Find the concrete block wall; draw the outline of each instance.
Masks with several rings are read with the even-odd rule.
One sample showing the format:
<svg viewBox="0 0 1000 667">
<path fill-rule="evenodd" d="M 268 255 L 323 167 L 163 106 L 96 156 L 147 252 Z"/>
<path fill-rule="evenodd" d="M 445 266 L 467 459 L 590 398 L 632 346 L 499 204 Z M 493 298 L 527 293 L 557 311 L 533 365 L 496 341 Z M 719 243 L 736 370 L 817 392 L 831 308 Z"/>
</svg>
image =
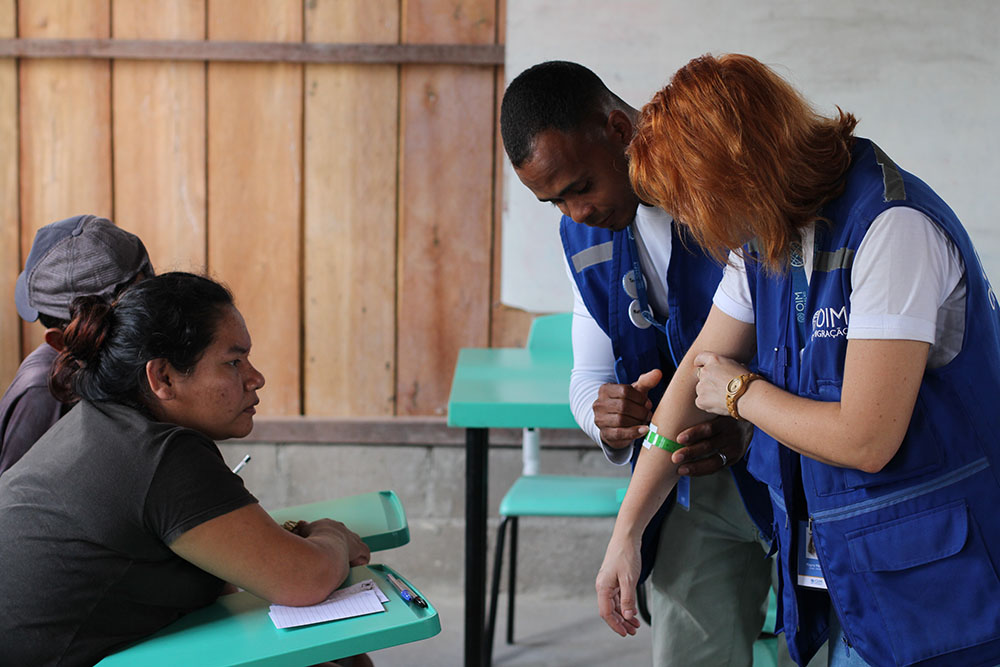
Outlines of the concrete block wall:
<svg viewBox="0 0 1000 667">
<path fill-rule="evenodd" d="M 228 463 L 235 465 L 247 452 L 253 457 L 241 473 L 249 489 L 267 510 L 382 489 L 394 489 L 406 509 L 411 535 L 410 543 L 398 549 L 375 553 L 372 562 L 384 562 L 406 574 L 429 595 L 460 595 L 464 585 L 464 544 L 465 448 L 453 445 L 293 444 L 235 441 L 219 445 Z M 593 583 L 613 526 L 613 518 L 538 518 L 522 518 L 519 531 L 518 592 L 531 590 L 554 598 L 593 594 Z M 610 475 L 627 476 L 627 469 L 609 465 L 597 447 L 583 443 L 578 447 L 542 448 L 539 471 L 549 474 Z M 491 447 L 489 459 L 489 487 L 488 568 L 492 568 L 500 499 L 522 471 L 520 447 Z M 506 589 L 506 573 L 500 588 Z"/>
</svg>

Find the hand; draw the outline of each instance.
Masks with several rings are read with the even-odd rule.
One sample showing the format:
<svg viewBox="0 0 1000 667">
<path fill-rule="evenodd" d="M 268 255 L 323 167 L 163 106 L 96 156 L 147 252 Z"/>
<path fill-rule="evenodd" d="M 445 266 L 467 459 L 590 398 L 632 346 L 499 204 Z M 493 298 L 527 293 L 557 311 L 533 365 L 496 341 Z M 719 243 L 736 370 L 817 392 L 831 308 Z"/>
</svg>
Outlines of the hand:
<svg viewBox="0 0 1000 667">
<path fill-rule="evenodd" d="M 731 359 L 708 352 L 703 352 L 695 357 L 694 363 L 698 377 L 696 405 L 701 410 L 726 417 L 730 414 L 726 404 L 727 386 L 732 379 L 748 372 L 746 367 Z"/>
<path fill-rule="evenodd" d="M 303 537 L 326 535 L 340 539 L 345 544 L 349 566 L 366 565 L 370 560 L 370 549 L 359 536 L 348 528 L 342 523 L 328 518 L 310 522 L 299 521 L 294 532 Z"/>
<path fill-rule="evenodd" d="M 638 611 L 635 594 L 640 568 L 639 540 L 623 540 L 613 535 L 607 549 L 604 561 L 598 573 L 595 585 L 597 593 L 600 614 L 611 629 L 621 636 L 634 635 L 639 625 Z"/>
<path fill-rule="evenodd" d="M 753 426 L 748 422 L 720 416 L 682 431 L 677 438 L 677 442 L 686 446 L 672 454 L 672 461 L 678 466 L 678 475 L 700 476 L 712 474 L 740 459 L 744 454 L 752 436 Z"/>
<path fill-rule="evenodd" d="M 652 417 L 652 403 L 648 396 L 648 392 L 657 386 L 662 379 L 662 371 L 655 369 L 642 374 L 633 384 L 605 384 L 600 387 L 598 396 L 593 405 L 595 424 L 599 427 L 602 440 L 611 448 L 620 449 L 630 446 L 635 439 L 645 436 L 649 430 L 648 425 Z"/>
</svg>

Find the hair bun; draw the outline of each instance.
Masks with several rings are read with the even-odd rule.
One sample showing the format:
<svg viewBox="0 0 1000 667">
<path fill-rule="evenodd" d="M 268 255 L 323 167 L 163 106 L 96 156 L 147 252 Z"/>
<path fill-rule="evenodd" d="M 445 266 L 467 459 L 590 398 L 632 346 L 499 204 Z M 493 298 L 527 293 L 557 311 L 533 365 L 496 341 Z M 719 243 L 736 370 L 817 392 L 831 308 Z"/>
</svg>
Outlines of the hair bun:
<svg viewBox="0 0 1000 667">
<path fill-rule="evenodd" d="M 74 379 L 79 371 L 91 364 L 95 365 L 104 346 L 110 335 L 114 318 L 113 308 L 105 300 L 97 296 L 83 296 L 75 299 L 70 308 L 71 320 L 63 332 L 63 341 L 64 347 L 53 366 L 49 384 L 50 390 L 57 399 L 66 403 L 75 401 L 77 397 L 74 387 Z"/>
<path fill-rule="evenodd" d="M 109 335 L 113 320 L 113 311 L 111 306 L 99 296 L 84 296 L 75 299 L 70 308 L 72 319 L 64 332 L 64 348 L 74 357 L 85 364 L 96 359 Z"/>
</svg>

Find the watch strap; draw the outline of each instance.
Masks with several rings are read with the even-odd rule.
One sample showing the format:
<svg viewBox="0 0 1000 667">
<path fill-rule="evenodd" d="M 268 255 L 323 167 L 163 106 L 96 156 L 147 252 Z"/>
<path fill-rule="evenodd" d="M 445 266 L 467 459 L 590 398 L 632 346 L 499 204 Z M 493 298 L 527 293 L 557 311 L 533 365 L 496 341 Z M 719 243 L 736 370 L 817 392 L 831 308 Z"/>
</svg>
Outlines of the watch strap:
<svg viewBox="0 0 1000 667">
<path fill-rule="evenodd" d="M 735 392 L 727 392 L 726 401 L 726 405 L 729 412 L 732 417 L 737 420 L 741 420 L 737 407 L 737 400 L 747 391 L 751 381 L 762 378 L 758 373 L 748 372 L 738 377 L 740 383 Z"/>
</svg>

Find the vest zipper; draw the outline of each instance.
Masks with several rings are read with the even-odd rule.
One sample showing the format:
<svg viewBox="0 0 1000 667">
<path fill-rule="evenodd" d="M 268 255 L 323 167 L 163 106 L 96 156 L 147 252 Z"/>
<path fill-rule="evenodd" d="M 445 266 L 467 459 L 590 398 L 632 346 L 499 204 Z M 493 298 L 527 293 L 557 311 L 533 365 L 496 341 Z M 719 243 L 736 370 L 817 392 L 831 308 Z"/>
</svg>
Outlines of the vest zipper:
<svg viewBox="0 0 1000 667">
<path fill-rule="evenodd" d="M 842 507 L 833 509 L 816 511 L 811 513 L 810 520 L 814 519 L 819 522 L 834 521 L 864 514 L 891 506 L 926 494 L 954 484 L 990 467 L 989 461 L 985 456 L 960 468 L 948 472 L 938 477 L 881 497 L 862 501 Z"/>
<path fill-rule="evenodd" d="M 787 389 L 788 385 L 787 376 L 787 369 L 789 362 L 787 351 L 787 347 L 781 346 L 776 346 L 773 351 L 774 359 L 775 379 L 780 381 L 782 389 Z"/>
</svg>

